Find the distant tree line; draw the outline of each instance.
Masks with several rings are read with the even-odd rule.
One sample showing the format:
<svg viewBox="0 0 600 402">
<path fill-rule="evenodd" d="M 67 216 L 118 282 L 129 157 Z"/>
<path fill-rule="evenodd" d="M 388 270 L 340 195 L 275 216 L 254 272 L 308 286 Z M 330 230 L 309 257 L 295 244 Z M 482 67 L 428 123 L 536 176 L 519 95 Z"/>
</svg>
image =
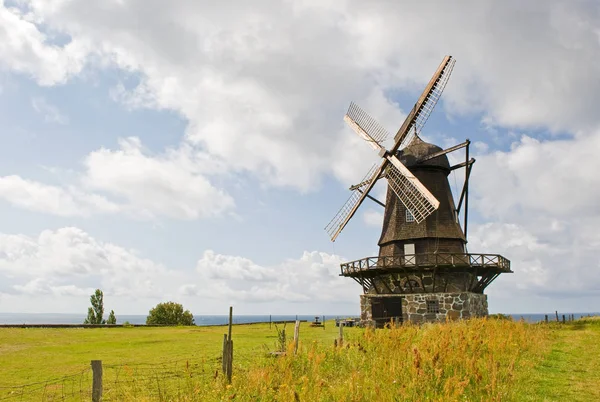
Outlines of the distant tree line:
<svg viewBox="0 0 600 402">
<path fill-rule="evenodd" d="M 181 304 L 169 301 L 169 302 L 160 303 L 150 310 L 146 320 L 146 325 L 173 325 L 190 326 L 195 325 L 193 314 L 189 310 L 185 310 Z M 95 293 L 90 296 L 91 307 L 89 307 L 87 317 L 84 321 L 84 324 L 106 325 L 113 325 L 117 323 L 114 310 L 110 311 L 108 318 L 105 321 L 103 317 L 104 314 L 103 293 L 100 289 L 96 289 Z"/>
</svg>

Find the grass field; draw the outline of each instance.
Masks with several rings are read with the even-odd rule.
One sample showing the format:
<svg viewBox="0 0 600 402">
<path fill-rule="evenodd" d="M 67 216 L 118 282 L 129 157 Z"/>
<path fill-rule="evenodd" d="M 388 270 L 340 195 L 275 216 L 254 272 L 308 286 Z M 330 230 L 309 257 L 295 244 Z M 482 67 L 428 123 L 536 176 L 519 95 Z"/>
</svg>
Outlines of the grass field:
<svg viewBox="0 0 600 402">
<path fill-rule="evenodd" d="M 339 330 L 329 321 L 324 329 L 301 324 L 300 353 L 277 358 L 267 355 L 277 347 L 277 330 L 267 324 L 233 326 L 234 376 L 231 386 L 225 383 L 221 371 L 220 355 L 225 327 L 73 329 L 0 329 L 0 400 L 89 400 L 91 385 L 90 360 L 102 360 L 104 369 L 104 400 L 291 400 L 360 401 L 383 400 L 519 400 L 577 401 L 600 400 L 599 384 L 600 320 L 585 320 L 564 324 L 537 325 L 501 320 L 471 320 L 437 325 L 405 326 L 389 330 L 367 330 L 346 327 L 344 346 L 333 347 Z M 293 325 L 287 324 L 288 339 L 293 333 Z"/>
</svg>

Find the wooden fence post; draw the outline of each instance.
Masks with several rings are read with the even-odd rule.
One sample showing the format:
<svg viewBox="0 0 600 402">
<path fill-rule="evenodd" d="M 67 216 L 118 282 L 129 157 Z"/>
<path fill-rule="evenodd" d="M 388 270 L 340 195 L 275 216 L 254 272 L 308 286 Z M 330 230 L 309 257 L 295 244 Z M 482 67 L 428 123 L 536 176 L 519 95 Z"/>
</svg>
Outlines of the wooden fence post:
<svg viewBox="0 0 600 402">
<path fill-rule="evenodd" d="M 269 329 L 271 329 L 272 321 L 272 315 L 270 315 L 269 318 Z"/>
<path fill-rule="evenodd" d="M 299 341 L 299 337 L 300 321 L 296 320 L 294 334 L 294 355 L 298 354 L 297 353 Z"/>
<path fill-rule="evenodd" d="M 234 307 L 230 306 L 229 313 L 229 318 L 228 335 L 228 340 L 231 341 L 232 331 L 232 316 L 233 308 Z"/>
<path fill-rule="evenodd" d="M 557 322 L 559 322 L 559 316 L 557 311 L 555 311 L 556 319 Z"/>
<path fill-rule="evenodd" d="M 280 347 L 282 352 L 286 352 L 286 336 L 285 327 L 284 327 L 281 332 L 280 335 Z"/>
<path fill-rule="evenodd" d="M 343 327 L 344 325 L 342 321 L 338 321 L 339 325 L 339 336 L 338 345 L 341 347 L 343 344 Z"/>
<path fill-rule="evenodd" d="M 103 388 L 102 379 L 103 374 L 102 365 L 102 360 L 91 360 L 91 366 L 93 374 L 92 395 L 92 402 L 100 402 L 102 399 Z"/>
<path fill-rule="evenodd" d="M 222 355 L 222 371 L 226 376 L 227 371 L 228 353 L 228 341 L 227 334 L 224 334 L 223 344 Z"/>
<path fill-rule="evenodd" d="M 566 321 L 565 315 L 563 313 L 562 318 L 562 323 L 564 324 Z"/>
<path fill-rule="evenodd" d="M 231 383 L 232 374 L 233 356 L 232 326 L 233 307 L 230 305 L 229 314 L 228 333 L 224 334 L 222 364 L 223 372 L 227 379 L 228 383 Z"/>
<path fill-rule="evenodd" d="M 227 379 L 228 383 L 231 383 L 232 375 L 233 355 L 233 340 L 231 340 L 227 343 L 229 343 L 228 358 L 228 362 Z"/>
<path fill-rule="evenodd" d="M 545 318 L 545 323 L 548 323 L 548 316 L 546 313 Z"/>
</svg>

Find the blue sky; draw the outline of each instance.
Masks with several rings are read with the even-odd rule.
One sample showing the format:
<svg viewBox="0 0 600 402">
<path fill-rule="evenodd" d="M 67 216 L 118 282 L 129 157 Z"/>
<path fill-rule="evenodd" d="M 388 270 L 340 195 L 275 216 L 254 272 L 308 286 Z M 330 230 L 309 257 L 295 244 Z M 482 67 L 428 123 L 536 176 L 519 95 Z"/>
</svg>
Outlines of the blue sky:
<svg viewBox="0 0 600 402">
<path fill-rule="evenodd" d="M 255 3 L 176 1 L 166 8 L 158 2 L 108 1 L 102 7 L 81 1 L 21 0 L 0 5 L 0 127 L 0 312 L 85 312 L 92 289 L 103 288 L 108 307 L 122 314 L 144 313 L 164 299 L 180 301 L 196 314 L 220 314 L 231 303 L 240 314 L 357 314 L 360 289 L 352 280 L 338 277 L 340 262 L 377 254 L 381 208 L 368 201 L 334 244 L 322 229 L 348 197 L 347 186 L 359 180 L 377 157 L 341 120 L 350 101 L 355 101 L 394 133 L 445 54 L 452 54 L 458 62 L 441 101 L 422 132 L 426 139 L 446 147 L 470 138 L 475 165 L 471 184 L 469 251 L 502 254 L 511 259 L 515 273 L 498 279 L 488 289 L 491 312 L 593 311 L 600 300 L 596 226 L 600 218 L 596 152 L 600 147 L 597 112 L 600 45 L 600 21 L 597 5 L 581 1 L 567 8 L 561 1 L 549 1 L 542 7 L 511 2 L 477 1 L 450 6 L 443 2 L 392 4 L 385 2 L 260 1 Z M 462 186 L 463 171 L 449 177 L 451 186 Z M 385 187 L 380 186 L 373 192 L 383 198 Z M 444 27 L 442 36 L 431 26 Z"/>
</svg>

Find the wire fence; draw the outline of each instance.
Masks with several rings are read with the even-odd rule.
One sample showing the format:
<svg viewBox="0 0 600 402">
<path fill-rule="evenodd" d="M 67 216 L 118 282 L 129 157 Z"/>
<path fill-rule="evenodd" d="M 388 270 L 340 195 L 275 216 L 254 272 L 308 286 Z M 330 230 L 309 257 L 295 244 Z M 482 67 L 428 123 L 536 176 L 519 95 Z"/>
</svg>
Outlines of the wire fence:
<svg viewBox="0 0 600 402">
<path fill-rule="evenodd" d="M 216 381 L 225 381 L 222 370 L 222 355 L 184 358 L 157 363 L 140 363 L 102 364 L 102 401 L 142 400 L 185 400 L 196 397 L 201 398 L 202 394 Z M 93 385 L 93 371 L 90 367 L 73 374 L 36 382 L 14 386 L 0 386 L 0 401 L 92 401 Z M 257 362 L 257 356 L 266 356 L 268 348 L 247 349 L 235 355 L 234 371 L 238 374 Z"/>
<path fill-rule="evenodd" d="M 91 369 L 89 368 L 77 373 L 47 380 L 14 386 L 0 386 L 0 401 L 80 401 L 88 401 L 91 397 Z"/>
<path fill-rule="evenodd" d="M 231 356 L 226 353 L 226 341 L 231 342 L 232 310 L 230 307 L 229 339 L 226 333 L 221 354 L 217 353 L 210 355 L 191 355 L 173 360 L 150 363 L 137 362 L 133 363 L 105 364 L 98 360 L 82 363 L 82 367 L 87 367 L 75 373 L 46 380 L 13 386 L 0 386 L 0 401 L 83 401 L 164 400 L 202 400 L 204 393 L 214 388 L 215 382 L 230 383 L 232 371 L 242 374 L 260 362 L 261 356 L 265 358 L 273 357 L 273 346 L 279 351 L 285 350 L 285 335 L 280 340 L 281 334 L 285 334 L 285 323 L 281 331 L 275 323 L 275 328 L 280 335 L 276 340 L 284 346 L 264 344 L 256 347 L 244 347 L 236 349 Z M 224 357 L 229 359 L 229 365 L 224 364 Z M 296 320 L 296 332 L 301 322 Z M 295 334 L 295 339 L 300 335 Z"/>
</svg>

